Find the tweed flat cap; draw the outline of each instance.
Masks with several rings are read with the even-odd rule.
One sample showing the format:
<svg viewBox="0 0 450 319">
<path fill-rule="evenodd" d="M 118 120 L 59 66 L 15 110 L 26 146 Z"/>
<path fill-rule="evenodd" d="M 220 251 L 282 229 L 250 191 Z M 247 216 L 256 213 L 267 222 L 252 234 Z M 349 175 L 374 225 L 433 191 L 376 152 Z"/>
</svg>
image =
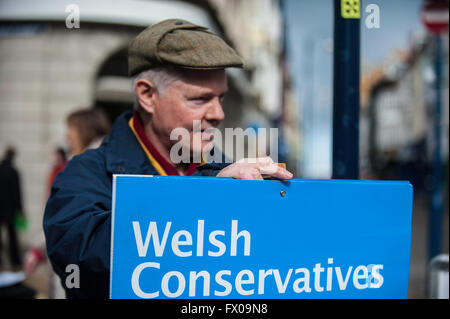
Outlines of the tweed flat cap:
<svg viewBox="0 0 450 319">
<path fill-rule="evenodd" d="M 229 67 L 243 68 L 243 60 L 225 41 L 205 28 L 180 19 L 169 19 L 150 26 L 143 31 L 134 39 L 131 42 L 128 49 L 128 54 L 129 74 L 132 76 L 148 69 L 163 65 L 172 65 L 184 68 L 197 69 L 221 69 Z"/>
</svg>

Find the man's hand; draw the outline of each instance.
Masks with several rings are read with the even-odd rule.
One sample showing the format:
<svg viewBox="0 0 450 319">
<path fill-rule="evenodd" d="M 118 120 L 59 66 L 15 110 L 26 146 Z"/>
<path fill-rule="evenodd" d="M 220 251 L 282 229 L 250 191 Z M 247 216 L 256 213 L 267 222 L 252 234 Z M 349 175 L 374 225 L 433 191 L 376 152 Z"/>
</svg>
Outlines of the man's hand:
<svg viewBox="0 0 450 319">
<path fill-rule="evenodd" d="M 263 180 L 263 176 L 283 180 L 291 179 L 293 176 L 293 174 L 283 168 L 278 166 L 270 157 L 263 157 L 261 158 L 250 158 L 242 159 L 233 164 L 229 165 L 218 173 L 217 177 L 232 177 L 237 179 L 256 180 Z"/>
</svg>

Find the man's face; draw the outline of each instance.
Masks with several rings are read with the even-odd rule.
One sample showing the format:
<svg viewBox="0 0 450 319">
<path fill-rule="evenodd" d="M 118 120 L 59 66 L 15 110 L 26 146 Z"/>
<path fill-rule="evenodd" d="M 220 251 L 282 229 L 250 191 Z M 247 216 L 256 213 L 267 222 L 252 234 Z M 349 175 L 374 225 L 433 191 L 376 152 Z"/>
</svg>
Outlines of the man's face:
<svg viewBox="0 0 450 319">
<path fill-rule="evenodd" d="M 178 128 L 185 128 L 190 134 L 190 145 L 191 154 L 196 153 L 201 153 L 204 148 L 213 138 L 213 133 L 206 131 L 218 126 L 225 116 L 222 107 L 223 98 L 228 89 L 225 70 L 207 70 L 203 71 L 193 70 L 186 70 L 182 78 L 172 82 L 166 90 L 157 96 L 151 121 L 154 131 L 159 138 L 166 146 L 168 150 L 179 141 L 175 140 L 170 140 L 170 135 L 173 129 Z M 194 120 L 201 124 L 201 132 L 199 127 L 193 128 Z M 194 140 L 201 142 L 202 143 L 194 143 Z"/>
</svg>

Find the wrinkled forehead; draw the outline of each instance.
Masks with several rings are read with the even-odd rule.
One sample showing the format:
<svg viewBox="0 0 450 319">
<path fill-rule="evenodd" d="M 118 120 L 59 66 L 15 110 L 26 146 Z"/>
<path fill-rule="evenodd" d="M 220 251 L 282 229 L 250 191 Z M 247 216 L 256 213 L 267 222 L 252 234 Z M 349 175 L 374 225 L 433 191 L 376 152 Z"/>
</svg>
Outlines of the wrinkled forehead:
<svg viewBox="0 0 450 319">
<path fill-rule="evenodd" d="M 184 69 L 178 69 L 180 80 L 184 81 L 184 82 L 193 84 L 207 82 L 215 81 L 220 82 L 226 82 L 226 73 L 225 69 L 203 70 L 182 68 Z"/>
<path fill-rule="evenodd" d="M 179 84 L 194 88 L 209 90 L 225 93 L 228 89 L 226 72 L 225 69 L 206 70 L 188 69 L 180 69 L 179 72 L 177 81 Z"/>
</svg>

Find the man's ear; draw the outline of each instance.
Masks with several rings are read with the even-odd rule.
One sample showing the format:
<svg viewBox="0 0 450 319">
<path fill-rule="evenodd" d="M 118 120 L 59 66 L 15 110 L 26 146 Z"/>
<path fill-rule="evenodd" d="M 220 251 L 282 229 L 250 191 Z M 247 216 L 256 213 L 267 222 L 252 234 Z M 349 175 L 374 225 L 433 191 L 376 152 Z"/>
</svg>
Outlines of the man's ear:
<svg viewBox="0 0 450 319">
<path fill-rule="evenodd" d="M 145 79 L 141 79 L 136 82 L 135 87 L 135 91 L 137 100 L 143 110 L 150 114 L 154 114 L 154 109 L 158 99 L 158 93 L 155 85 L 151 82 Z"/>
</svg>

